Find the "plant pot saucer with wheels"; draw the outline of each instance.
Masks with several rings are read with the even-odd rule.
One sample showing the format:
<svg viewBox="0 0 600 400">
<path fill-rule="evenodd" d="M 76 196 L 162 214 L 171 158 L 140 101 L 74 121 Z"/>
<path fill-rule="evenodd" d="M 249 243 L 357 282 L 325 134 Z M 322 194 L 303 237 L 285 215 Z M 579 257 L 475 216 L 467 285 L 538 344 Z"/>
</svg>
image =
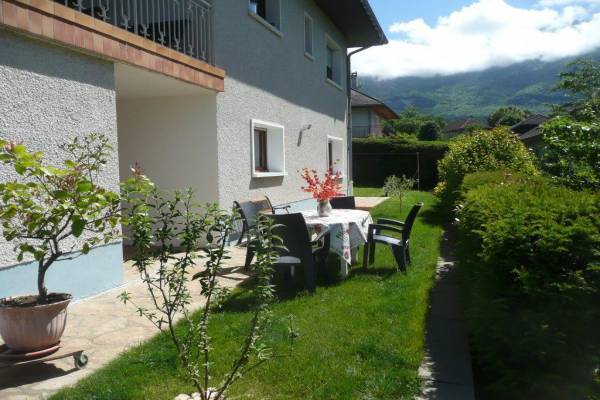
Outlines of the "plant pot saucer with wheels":
<svg viewBox="0 0 600 400">
<path fill-rule="evenodd" d="M 14 353 L 30 353 L 43 351 L 58 345 L 65 329 L 67 317 L 67 307 L 71 300 L 71 295 L 60 293 L 49 293 L 47 301 L 43 304 L 39 304 L 37 295 L 11 297 L 0 299 L 0 334 L 5 344 Z"/>
</svg>

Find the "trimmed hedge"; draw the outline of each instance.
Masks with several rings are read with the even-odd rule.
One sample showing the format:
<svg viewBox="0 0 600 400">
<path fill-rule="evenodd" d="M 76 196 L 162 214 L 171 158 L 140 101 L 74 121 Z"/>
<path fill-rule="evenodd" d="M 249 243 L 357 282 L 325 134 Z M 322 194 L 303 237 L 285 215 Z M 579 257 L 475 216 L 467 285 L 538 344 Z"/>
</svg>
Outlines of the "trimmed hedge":
<svg viewBox="0 0 600 400">
<path fill-rule="evenodd" d="M 425 141 L 409 140 L 402 138 L 361 138 L 353 140 L 353 178 L 355 186 L 382 186 L 387 177 L 393 175 L 400 176 L 404 175 L 410 178 L 417 179 L 417 153 L 419 153 L 420 171 L 420 189 L 425 190 L 433 189 L 438 182 L 437 162 L 443 158 L 448 149 L 448 143 L 439 141 Z"/>
<path fill-rule="evenodd" d="M 550 185 L 546 179 L 520 177 L 507 179 L 500 173 L 466 175 L 463 185 L 463 201 L 457 212 L 460 239 L 458 258 L 465 275 L 465 309 L 470 331 L 471 348 L 479 385 L 487 399 L 596 399 L 600 389 L 598 373 L 600 320 L 600 277 L 599 261 L 600 237 L 600 195 Z"/>
</svg>

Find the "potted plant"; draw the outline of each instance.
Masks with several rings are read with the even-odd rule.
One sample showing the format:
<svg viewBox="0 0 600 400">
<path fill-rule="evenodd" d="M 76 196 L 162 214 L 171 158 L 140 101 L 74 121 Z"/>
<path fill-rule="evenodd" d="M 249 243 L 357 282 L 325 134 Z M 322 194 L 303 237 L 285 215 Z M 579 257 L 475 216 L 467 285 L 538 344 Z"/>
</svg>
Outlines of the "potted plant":
<svg viewBox="0 0 600 400">
<path fill-rule="evenodd" d="M 37 281 L 38 293 L 0 299 L 0 333 L 7 347 L 18 353 L 38 351 L 55 347 L 59 342 L 66 324 L 66 309 L 72 296 L 68 293 L 49 293 L 45 283 L 46 273 L 56 262 L 74 258 L 88 253 L 93 246 L 110 242 L 120 235 L 119 216 L 120 202 L 119 195 L 100 186 L 98 182 L 101 170 L 106 164 L 111 148 L 106 137 L 97 133 L 82 138 L 60 147 L 68 157 L 61 167 L 46 165 L 41 152 L 30 152 L 20 143 L 0 140 L 0 162 L 14 169 L 15 179 L 0 184 L 0 219 L 3 235 L 6 240 L 14 243 L 18 261 L 33 260 L 37 263 Z"/>
<path fill-rule="evenodd" d="M 341 174 L 339 171 L 333 172 L 331 168 L 326 171 L 324 179 L 322 181 L 316 170 L 310 170 L 304 167 L 301 171 L 301 175 L 307 185 L 302 187 L 302 190 L 306 192 L 311 193 L 318 203 L 317 211 L 319 216 L 324 217 L 330 216 L 332 212 L 332 208 L 330 202 L 331 198 L 342 195 L 340 182 L 341 180 Z"/>
</svg>

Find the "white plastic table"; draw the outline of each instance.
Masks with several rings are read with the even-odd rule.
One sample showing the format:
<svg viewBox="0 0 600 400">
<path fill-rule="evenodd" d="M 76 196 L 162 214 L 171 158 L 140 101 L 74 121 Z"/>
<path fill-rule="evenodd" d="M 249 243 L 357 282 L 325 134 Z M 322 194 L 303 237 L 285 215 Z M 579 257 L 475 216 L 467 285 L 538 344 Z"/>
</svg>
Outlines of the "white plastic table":
<svg viewBox="0 0 600 400">
<path fill-rule="evenodd" d="M 369 212 L 361 210 L 339 209 L 334 209 L 329 217 L 319 217 L 316 210 L 306 211 L 302 212 L 308 228 L 311 235 L 316 235 L 326 230 L 330 230 L 330 251 L 340 256 L 341 264 L 341 275 L 345 278 L 348 274 L 348 269 L 353 260 L 353 254 L 357 248 L 367 242 L 368 227 L 373 221 Z"/>
</svg>

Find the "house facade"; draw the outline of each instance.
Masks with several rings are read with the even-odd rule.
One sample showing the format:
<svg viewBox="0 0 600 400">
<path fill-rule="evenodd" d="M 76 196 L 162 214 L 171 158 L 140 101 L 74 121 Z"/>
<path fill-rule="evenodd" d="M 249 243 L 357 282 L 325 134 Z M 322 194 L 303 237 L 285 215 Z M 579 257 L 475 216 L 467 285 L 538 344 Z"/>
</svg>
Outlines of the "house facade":
<svg viewBox="0 0 600 400">
<path fill-rule="evenodd" d="M 397 113 L 380 100 L 364 93 L 357 89 L 353 88 L 351 93 L 352 137 L 379 137 L 385 135 L 385 121 L 399 118 Z"/>
<path fill-rule="evenodd" d="M 302 166 L 324 171 L 331 162 L 343 173 L 345 186 L 350 187 L 348 130 L 349 105 L 347 48 L 366 47 L 386 43 L 386 39 L 366 0 L 339 1 L 327 0 L 235 0 L 207 2 L 203 0 L 153 1 L 84 0 L 79 2 L 40 0 L 0 0 L 0 137 L 9 140 L 19 140 L 32 149 L 43 151 L 52 163 L 64 159 L 57 145 L 94 131 L 108 135 L 115 150 L 101 180 L 105 187 L 118 191 L 119 181 L 128 177 L 132 163 L 139 162 L 148 176 L 163 189 L 193 187 L 199 202 L 217 202 L 226 209 L 235 201 L 267 194 L 275 204 L 292 203 L 294 210 L 314 206 L 303 191 L 298 171 Z M 80 299 L 119 285 L 122 281 L 122 244 L 118 242 L 93 249 L 89 255 L 61 262 L 47 276 L 49 290 L 70 292 Z M 35 292 L 35 267 L 30 263 L 17 263 L 10 243 L 0 242 L 0 297 Z M 7 180 L 15 177 L 2 165 L 0 179 Z"/>
</svg>

